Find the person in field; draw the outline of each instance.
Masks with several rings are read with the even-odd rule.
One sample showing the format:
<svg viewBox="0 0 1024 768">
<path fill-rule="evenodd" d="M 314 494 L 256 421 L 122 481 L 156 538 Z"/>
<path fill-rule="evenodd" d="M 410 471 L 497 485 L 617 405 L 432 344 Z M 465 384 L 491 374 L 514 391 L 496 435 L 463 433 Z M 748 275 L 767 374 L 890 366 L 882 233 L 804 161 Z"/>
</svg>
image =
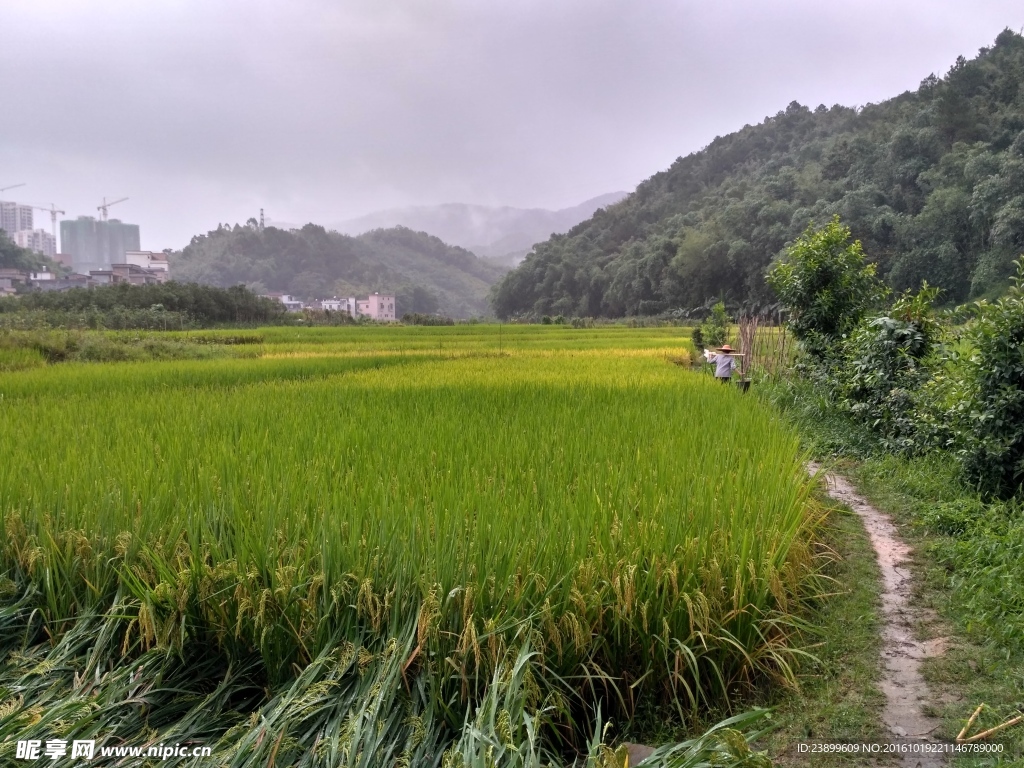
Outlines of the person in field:
<svg viewBox="0 0 1024 768">
<path fill-rule="evenodd" d="M 737 366 L 736 354 L 730 345 L 725 344 L 714 352 L 709 350 L 705 350 L 704 354 L 708 361 L 716 365 L 715 376 L 720 382 L 725 383 L 730 382 L 733 372 Z"/>
</svg>

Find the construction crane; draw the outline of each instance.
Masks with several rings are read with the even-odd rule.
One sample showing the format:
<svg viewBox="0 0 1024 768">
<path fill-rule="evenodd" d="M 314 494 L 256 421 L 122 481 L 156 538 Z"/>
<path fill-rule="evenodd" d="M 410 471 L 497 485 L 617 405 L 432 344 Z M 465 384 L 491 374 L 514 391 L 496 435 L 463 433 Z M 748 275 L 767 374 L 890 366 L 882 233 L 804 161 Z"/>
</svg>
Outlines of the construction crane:
<svg viewBox="0 0 1024 768">
<path fill-rule="evenodd" d="M 19 187 L 26 186 L 26 183 L 21 183 L 13 185 L 2 188 L 0 188 L 0 193 L 2 193 L 10 189 L 18 188 Z"/>
<path fill-rule="evenodd" d="M 114 205 L 129 199 L 128 197 L 123 198 L 107 203 L 105 196 L 101 205 L 97 207 L 97 210 L 101 212 L 102 221 L 107 221 L 108 217 L 108 208 Z"/>
<path fill-rule="evenodd" d="M 48 212 L 51 214 L 51 223 L 55 245 L 57 240 L 57 230 L 56 226 L 58 214 L 62 215 L 66 215 L 65 211 L 56 208 L 52 202 L 49 208 L 38 206 L 32 206 L 33 209 Z"/>
</svg>

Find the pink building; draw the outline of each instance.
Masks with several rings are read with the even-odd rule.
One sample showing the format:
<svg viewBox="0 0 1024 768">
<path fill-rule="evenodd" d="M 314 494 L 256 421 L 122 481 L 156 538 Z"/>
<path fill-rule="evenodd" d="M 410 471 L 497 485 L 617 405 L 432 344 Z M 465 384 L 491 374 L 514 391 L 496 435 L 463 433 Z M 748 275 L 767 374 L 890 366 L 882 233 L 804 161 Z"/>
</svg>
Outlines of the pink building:
<svg viewBox="0 0 1024 768">
<path fill-rule="evenodd" d="M 385 294 L 375 293 L 367 298 L 367 314 L 375 319 L 379 319 L 379 321 L 393 321 L 394 317 L 394 296 L 389 296 Z"/>
<path fill-rule="evenodd" d="M 394 295 L 374 293 L 364 299 L 355 299 L 356 316 L 367 317 L 375 320 L 388 322 L 396 320 L 396 307 Z"/>
</svg>

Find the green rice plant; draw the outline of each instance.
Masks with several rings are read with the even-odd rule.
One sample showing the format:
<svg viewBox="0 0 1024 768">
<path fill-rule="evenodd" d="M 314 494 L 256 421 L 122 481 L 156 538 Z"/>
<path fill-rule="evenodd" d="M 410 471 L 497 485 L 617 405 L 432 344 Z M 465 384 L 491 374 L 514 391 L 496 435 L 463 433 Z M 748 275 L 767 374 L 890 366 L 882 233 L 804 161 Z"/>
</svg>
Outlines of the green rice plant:
<svg viewBox="0 0 1024 768">
<path fill-rule="evenodd" d="M 54 639 L 72 635 L 88 616 L 108 615 L 116 597 L 120 622 L 115 645 L 125 659 L 157 652 L 185 657 L 196 644 L 214 648 L 229 667 L 256 658 L 271 689 L 296 688 L 280 705 L 284 713 L 320 682 L 324 661 L 348 646 L 383 659 L 377 692 L 416 685 L 422 693 L 373 703 L 373 728 L 398 733 L 402 717 L 427 717 L 440 734 L 462 732 L 522 650 L 530 647 L 528 713 L 544 712 L 544 743 L 560 733 L 561 749 L 586 752 L 597 711 L 628 719 L 638 698 L 653 698 L 688 718 L 736 701 L 766 683 L 794 685 L 803 605 L 817 591 L 814 537 L 818 519 L 795 435 L 755 401 L 666 363 L 664 329 L 644 329 L 636 350 L 618 330 L 560 329 L 524 335 L 523 348 L 494 354 L 496 329 L 435 329 L 308 329 L 299 338 L 345 339 L 331 355 L 92 366 L 73 365 L 0 377 L 0 511 L 5 532 L 0 559 L 13 581 L 34 586 L 37 613 Z M 335 706 L 333 746 L 381 734 L 360 727 L 354 703 Z M 402 354 L 401 346 L 423 330 L 449 344 L 465 343 L 466 355 Z M 270 729 L 287 752 L 313 726 L 305 721 Z M 592 334 L 591 347 L 575 348 L 561 334 Z M 391 348 L 371 355 L 351 340 L 358 331 L 368 332 L 363 344 Z M 268 328 L 263 344 L 289 350 Z"/>
<path fill-rule="evenodd" d="M 0 346 L 0 373 L 17 371 L 40 367 L 46 365 L 46 359 L 38 350 L 29 348 L 7 347 Z"/>
<path fill-rule="evenodd" d="M 233 663 L 196 645 L 182 654 L 155 649 L 137 654 L 125 665 L 117 641 L 123 630 L 127 606 L 117 600 L 106 615 L 84 616 L 54 643 L 45 640 L 7 651 L 7 661 L 0 671 L 0 761 L 11 762 L 17 739 L 94 740 L 97 748 L 91 765 L 133 766 L 142 758 L 112 753 L 117 749 L 208 746 L 212 754 L 204 758 L 165 758 L 161 764 L 199 766 L 291 766 L 307 768 L 378 765 L 460 767 L 556 768 L 568 763 L 544 746 L 542 734 L 549 725 L 548 707 L 533 708 L 532 652 L 525 646 L 498 667 L 484 697 L 459 730 L 449 731 L 432 710 L 431 677 L 423 672 L 407 676 L 402 662 L 417 638 L 414 625 L 382 646 L 341 641 L 321 654 L 291 680 L 269 691 L 263 687 L 256 660 Z M 720 723 L 698 738 L 662 749 L 643 764 L 651 767 L 750 766 L 767 764 L 748 747 L 766 711 L 756 710 Z M 623 766 L 623 751 L 605 745 L 608 728 L 598 717 L 583 759 L 592 768 Z M 31 630 L 32 589 L 0 610 L 0 630 Z"/>
</svg>

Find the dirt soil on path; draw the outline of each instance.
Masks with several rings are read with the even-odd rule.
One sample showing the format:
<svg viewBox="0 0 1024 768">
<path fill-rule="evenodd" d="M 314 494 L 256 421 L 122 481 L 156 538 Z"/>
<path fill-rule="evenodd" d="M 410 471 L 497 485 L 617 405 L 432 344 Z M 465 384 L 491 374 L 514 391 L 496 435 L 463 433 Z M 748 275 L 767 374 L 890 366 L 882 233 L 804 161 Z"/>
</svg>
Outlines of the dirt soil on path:
<svg viewBox="0 0 1024 768">
<path fill-rule="evenodd" d="M 895 742 L 932 742 L 940 721 L 925 713 L 925 707 L 934 700 L 921 674 L 921 663 L 926 658 L 943 654 L 944 638 L 925 641 L 917 639 L 915 629 L 923 623 L 933 623 L 934 617 L 928 610 L 914 605 L 913 581 L 909 568 L 911 549 L 903 542 L 889 517 L 875 508 L 859 495 L 846 478 L 829 473 L 824 476 L 829 495 L 850 507 L 862 520 L 876 554 L 883 581 L 881 615 L 883 622 L 883 670 L 880 686 L 886 698 L 883 719 Z M 901 765 L 907 768 L 936 768 L 946 765 L 945 759 L 938 755 L 904 755 Z M 812 462 L 807 468 L 812 475 L 817 475 L 821 468 Z"/>
</svg>

